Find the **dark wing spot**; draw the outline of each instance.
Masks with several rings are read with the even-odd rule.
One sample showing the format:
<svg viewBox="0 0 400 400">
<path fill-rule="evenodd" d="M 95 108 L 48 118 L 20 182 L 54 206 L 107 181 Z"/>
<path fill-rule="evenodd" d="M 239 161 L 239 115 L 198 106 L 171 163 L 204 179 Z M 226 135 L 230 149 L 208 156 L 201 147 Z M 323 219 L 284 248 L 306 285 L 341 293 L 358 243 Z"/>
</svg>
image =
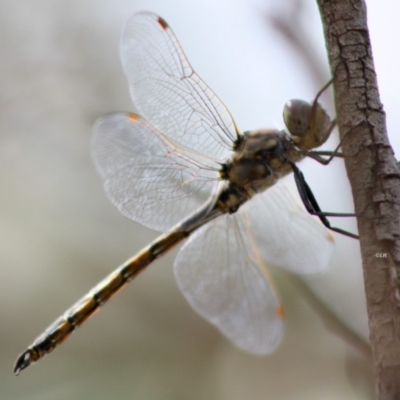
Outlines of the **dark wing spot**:
<svg viewBox="0 0 400 400">
<path fill-rule="evenodd" d="M 167 29 L 168 25 L 167 23 L 163 18 L 159 17 L 158 18 L 158 22 L 164 30 Z"/>
</svg>

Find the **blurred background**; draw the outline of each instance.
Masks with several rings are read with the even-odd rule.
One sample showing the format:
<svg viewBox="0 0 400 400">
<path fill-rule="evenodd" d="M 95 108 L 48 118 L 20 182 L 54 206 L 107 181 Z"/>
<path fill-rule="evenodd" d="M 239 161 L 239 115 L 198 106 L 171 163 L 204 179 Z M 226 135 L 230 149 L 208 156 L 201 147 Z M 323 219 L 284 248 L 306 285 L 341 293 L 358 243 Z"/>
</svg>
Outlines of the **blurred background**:
<svg viewBox="0 0 400 400">
<path fill-rule="evenodd" d="M 281 345 L 273 355 L 261 358 L 239 351 L 189 307 L 175 284 L 172 267 L 175 252 L 152 265 L 60 348 L 16 378 L 12 373 L 14 360 L 54 319 L 112 270 L 156 237 L 157 233 L 144 228 L 123 217 L 107 200 L 89 155 L 91 128 L 96 118 L 107 112 L 133 110 L 119 58 L 119 39 L 124 22 L 134 11 L 149 10 L 160 14 L 172 27 L 194 68 L 226 104 L 242 130 L 266 127 L 283 128 L 282 106 L 290 97 L 311 100 L 329 75 L 321 25 L 315 1 L 221 0 L 112 0 L 63 1 L 59 0 L 0 0 L 0 7 L 0 129 L 0 277 L 0 395 L 1 399 L 161 399 L 303 399 L 365 399 L 373 397 L 370 362 L 337 334 L 330 333 L 303 294 L 288 276 L 274 271 L 277 288 L 286 310 L 286 333 Z M 317 297 L 350 329 L 367 341 L 368 333 L 358 241 L 336 235 L 336 251 L 330 272 L 307 279 Z M 399 3 L 393 0 L 367 1 L 370 31 L 382 101 L 387 113 L 388 130 L 394 150 L 400 149 L 399 136 L 395 132 L 400 123 L 397 103 L 400 81 L 397 77 L 400 61 L 397 56 Z M 351 212 L 352 207 L 347 180 L 341 160 L 326 168 L 311 161 L 304 161 L 301 166 L 323 210 Z M 354 220 L 337 220 L 334 224 L 355 232 Z M 334 113 L 329 92 L 321 102 Z M 336 132 L 325 147 L 332 150 L 338 141 Z"/>
</svg>

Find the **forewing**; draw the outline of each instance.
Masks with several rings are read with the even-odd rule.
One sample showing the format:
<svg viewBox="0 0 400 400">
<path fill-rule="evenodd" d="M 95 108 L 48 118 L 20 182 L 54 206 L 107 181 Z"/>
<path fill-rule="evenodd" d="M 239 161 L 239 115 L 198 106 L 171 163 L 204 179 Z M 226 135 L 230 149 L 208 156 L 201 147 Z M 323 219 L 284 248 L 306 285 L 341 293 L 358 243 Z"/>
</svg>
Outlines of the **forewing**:
<svg viewBox="0 0 400 400">
<path fill-rule="evenodd" d="M 124 29 L 121 42 L 121 56 L 124 69 L 130 85 L 131 97 L 138 113 L 177 144 L 212 158 L 222 161 L 232 149 L 232 144 L 237 138 L 238 134 L 234 121 L 229 112 L 222 102 L 192 69 L 184 53 L 171 29 L 163 19 L 152 13 L 144 12 L 132 16 L 127 22 Z"/>
<path fill-rule="evenodd" d="M 121 213 L 133 220 L 153 229 L 164 231 L 201 206 L 216 189 L 218 182 L 218 166 L 210 159 L 179 150 L 164 136 L 142 118 L 134 114 L 122 113 L 108 114 L 96 121 L 91 146 L 92 156 L 97 170 L 104 182 L 104 187 L 108 197 Z"/>
<path fill-rule="evenodd" d="M 241 208 L 248 215 L 252 233 L 260 255 L 265 262 L 283 267 L 293 272 L 308 274 L 320 272 L 328 268 L 333 254 L 334 246 L 333 236 L 320 222 L 317 217 L 311 216 L 294 197 L 288 188 L 283 183 L 279 183 L 264 192 L 255 196 Z"/>
<path fill-rule="evenodd" d="M 213 324 L 238 347 L 256 354 L 266 354 L 274 350 L 282 335 L 283 330 L 282 311 L 275 293 L 270 283 L 249 235 L 246 221 L 240 211 L 234 215 L 224 215 L 195 231 L 180 251 L 175 261 L 175 273 L 178 285 L 191 306 L 202 316 Z"/>
</svg>

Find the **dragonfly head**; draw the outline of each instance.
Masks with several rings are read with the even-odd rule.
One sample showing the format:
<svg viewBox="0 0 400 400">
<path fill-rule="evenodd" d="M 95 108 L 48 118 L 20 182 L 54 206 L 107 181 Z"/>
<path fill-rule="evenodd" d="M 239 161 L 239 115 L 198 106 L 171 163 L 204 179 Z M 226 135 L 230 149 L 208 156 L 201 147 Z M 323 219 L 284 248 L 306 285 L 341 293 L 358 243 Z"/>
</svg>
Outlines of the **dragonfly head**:
<svg viewBox="0 0 400 400">
<path fill-rule="evenodd" d="M 302 150 L 310 150 L 321 146 L 328 138 L 331 131 L 330 127 L 332 123 L 331 119 L 327 113 L 317 101 L 311 104 L 303 100 L 296 99 L 292 99 L 285 104 L 283 112 L 283 118 L 286 126 L 296 146 Z"/>
</svg>

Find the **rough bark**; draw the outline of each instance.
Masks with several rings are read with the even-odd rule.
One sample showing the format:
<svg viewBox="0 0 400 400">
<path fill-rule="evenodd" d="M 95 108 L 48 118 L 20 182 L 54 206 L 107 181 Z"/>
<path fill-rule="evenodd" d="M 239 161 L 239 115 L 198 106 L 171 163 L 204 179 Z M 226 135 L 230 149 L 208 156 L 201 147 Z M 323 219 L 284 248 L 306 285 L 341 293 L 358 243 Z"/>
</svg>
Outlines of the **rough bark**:
<svg viewBox="0 0 400 400">
<path fill-rule="evenodd" d="M 376 392 L 378 399 L 400 399 L 400 287 L 399 283 L 400 247 L 400 171 L 387 136 L 384 111 L 380 101 L 367 24 L 366 7 L 364 0 L 317 0 L 321 15 L 330 65 L 334 80 L 335 98 L 337 117 L 341 138 L 345 137 L 342 147 L 348 176 L 352 189 L 360 237 L 372 352 L 373 356 Z"/>
</svg>

